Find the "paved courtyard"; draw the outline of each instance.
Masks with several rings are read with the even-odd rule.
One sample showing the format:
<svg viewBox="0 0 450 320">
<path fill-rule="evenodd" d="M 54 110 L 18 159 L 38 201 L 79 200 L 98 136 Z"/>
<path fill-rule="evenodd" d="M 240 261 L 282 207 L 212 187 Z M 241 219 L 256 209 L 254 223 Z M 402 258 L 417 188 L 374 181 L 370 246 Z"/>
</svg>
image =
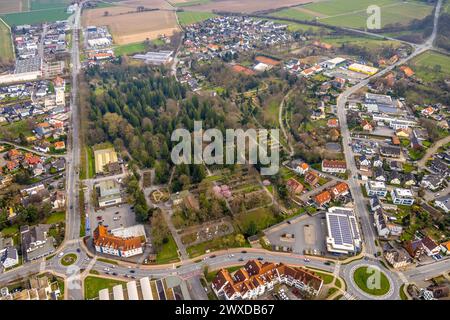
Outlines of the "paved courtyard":
<svg viewBox="0 0 450 320">
<path fill-rule="evenodd" d="M 105 208 L 95 211 L 90 216 L 90 225 L 92 230 L 95 230 L 99 222 L 98 217 L 101 217 L 103 221 L 103 225 L 107 227 L 110 231 L 121 227 L 125 228 L 136 224 L 135 216 L 134 212 L 129 204 L 120 204 L 122 205 Z"/>
<path fill-rule="evenodd" d="M 266 237 L 267 237 L 272 245 L 291 248 L 294 253 L 302 254 L 306 253 L 311 254 L 324 254 L 326 250 L 325 240 L 327 231 L 326 230 L 326 222 L 324 213 L 320 213 L 314 216 L 305 215 L 290 220 L 290 225 L 287 221 L 265 230 Z M 293 237 L 285 236 L 287 235 L 293 235 Z"/>
</svg>

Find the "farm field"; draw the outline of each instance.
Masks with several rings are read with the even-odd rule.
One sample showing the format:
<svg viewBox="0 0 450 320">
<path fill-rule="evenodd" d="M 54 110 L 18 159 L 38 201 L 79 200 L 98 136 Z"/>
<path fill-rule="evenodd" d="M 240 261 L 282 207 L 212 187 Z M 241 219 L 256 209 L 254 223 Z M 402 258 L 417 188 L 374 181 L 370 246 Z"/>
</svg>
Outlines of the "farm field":
<svg viewBox="0 0 450 320">
<path fill-rule="evenodd" d="M 69 0 L 31 0 L 29 1 L 31 6 L 30 10 L 40 10 L 47 9 L 62 8 L 66 8 L 73 1 Z"/>
<path fill-rule="evenodd" d="M 311 0 L 279 0 L 275 1 L 271 0 L 244 0 L 246 1 L 238 0 L 223 0 L 221 1 L 211 1 L 204 4 L 185 6 L 185 10 L 200 11 L 212 12 L 212 10 L 244 13 L 248 13 L 267 10 L 274 10 L 279 8 L 298 5 L 306 3 L 311 2 Z"/>
<path fill-rule="evenodd" d="M 428 51 L 415 58 L 411 61 L 410 65 L 416 73 L 417 76 L 427 82 L 431 81 L 438 80 L 447 76 L 450 74 L 450 57 L 436 52 Z"/>
<path fill-rule="evenodd" d="M 211 0 L 171 0 L 169 1 L 173 6 L 178 7 L 185 7 L 198 5 L 202 4 L 206 4 L 211 2 Z"/>
<path fill-rule="evenodd" d="M 205 12 L 195 12 L 186 11 L 182 12 L 177 12 L 177 14 L 179 22 L 182 26 L 194 24 L 208 19 L 216 16 L 217 15 L 211 13 Z"/>
<path fill-rule="evenodd" d="M 1 18 L 10 26 L 26 24 L 33 24 L 45 22 L 52 22 L 60 20 L 66 20 L 70 15 L 66 13 L 66 7 L 62 7 L 60 8 L 51 9 L 45 10 L 33 11 L 17 13 L 13 13 L 4 15 Z"/>
<path fill-rule="evenodd" d="M 11 37 L 9 29 L 1 20 L 0 22 L 0 60 L 4 60 L 9 61 L 13 59 L 14 57 L 12 48 Z"/>
<path fill-rule="evenodd" d="M 342 36 L 336 37 L 330 36 L 326 36 L 320 39 L 325 42 L 334 46 L 339 47 L 343 44 L 357 45 L 365 47 L 371 49 L 375 49 L 383 45 L 388 46 L 398 47 L 401 43 L 397 41 L 389 40 L 384 40 L 379 38 L 369 37 L 347 36 Z"/>
<path fill-rule="evenodd" d="M 304 5 L 278 11 L 274 16 L 305 20 L 316 20 L 323 23 L 337 26 L 357 28 L 365 28 L 368 15 L 366 11 L 369 5 L 377 5 L 381 7 L 381 23 L 382 27 L 391 24 L 407 24 L 415 19 L 422 19 L 431 14 L 433 7 L 422 2 L 414 1 L 405 2 L 397 0 L 364 0 L 355 2 L 351 0 L 334 0 L 332 1 L 323 1 Z"/>
<path fill-rule="evenodd" d="M 1 0 L 0 3 L 0 13 L 2 14 L 7 13 L 18 12 L 22 11 L 28 8 L 23 8 L 23 5 L 26 4 L 22 2 L 24 1 L 12 0 Z"/>
<path fill-rule="evenodd" d="M 133 7 L 144 6 L 145 8 L 154 9 L 170 9 L 172 8 L 169 3 L 168 3 L 164 0 L 128 0 L 124 1 L 121 1 L 116 4 L 121 5 L 129 7 Z"/>
<path fill-rule="evenodd" d="M 104 15 L 106 9 L 103 8 L 88 10 L 84 12 L 82 19 L 83 26 L 92 25 L 104 25 L 108 26 L 115 43 L 120 45 L 141 42 L 147 39 L 155 39 L 162 34 L 169 36 L 179 30 L 176 21 L 175 13 L 170 11 L 158 11 L 134 12 L 133 8 L 119 6 L 108 8 L 108 16 Z"/>
</svg>

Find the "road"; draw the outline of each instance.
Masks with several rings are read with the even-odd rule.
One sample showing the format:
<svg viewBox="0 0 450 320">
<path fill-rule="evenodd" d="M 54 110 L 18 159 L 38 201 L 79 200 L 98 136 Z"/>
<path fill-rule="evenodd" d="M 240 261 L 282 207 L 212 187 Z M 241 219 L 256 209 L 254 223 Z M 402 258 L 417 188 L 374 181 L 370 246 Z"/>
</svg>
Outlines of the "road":
<svg viewBox="0 0 450 320">
<path fill-rule="evenodd" d="M 434 143 L 431 147 L 427 149 L 425 154 L 417 163 L 417 167 L 418 165 L 419 169 L 424 169 L 427 161 L 431 156 L 435 154 L 438 149 L 442 146 L 447 144 L 450 143 L 450 136 L 448 136 Z"/>
<path fill-rule="evenodd" d="M 10 145 L 17 149 L 20 149 L 26 151 L 45 157 L 66 158 L 65 154 L 50 154 L 42 152 L 26 147 L 20 145 L 9 141 L 1 140 L 0 139 L 0 144 L 5 144 Z"/>
<path fill-rule="evenodd" d="M 133 275 L 137 278 L 148 276 L 155 278 L 162 277 L 172 274 L 181 276 L 187 280 L 195 295 L 205 297 L 199 292 L 203 289 L 199 285 L 198 277 L 206 265 L 211 270 L 234 265 L 239 265 L 250 259 L 262 258 L 267 261 L 282 262 L 286 264 L 307 266 L 331 272 L 338 274 L 345 279 L 348 286 L 349 298 L 371 299 L 354 286 L 352 272 L 358 266 L 374 265 L 382 268 L 380 261 L 374 258 L 373 254 L 379 250 L 375 244 L 376 237 L 370 220 L 369 213 L 364 202 L 361 190 L 355 177 L 357 171 L 351 150 L 349 146 L 350 136 L 345 115 L 345 106 L 349 96 L 368 84 L 371 79 L 382 76 L 398 66 L 431 48 L 436 34 L 442 0 L 439 0 L 436 6 L 434 29 L 431 36 L 424 44 L 415 46 L 412 54 L 380 72 L 374 76 L 364 80 L 344 92 L 338 97 L 337 110 L 343 137 L 344 151 L 351 175 L 348 181 L 355 202 L 356 210 L 359 216 L 365 241 L 365 258 L 350 263 L 337 266 L 325 264 L 326 259 L 318 257 L 309 257 L 310 261 L 304 261 L 305 256 L 288 253 L 273 252 L 262 249 L 238 248 L 220 251 L 192 259 L 185 259 L 179 263 L 168 265 L 139 266 Z M 79 129 L 79 112 L 77 102 L 78 89 L 77 78 L 80 70 L 78 34 L 74 32 L 72 51 L 72 74 L 71 119 L 71 141 L 67 155 L 67 188 L 69 209 L 67 214 L 66 229 L 66 238 L 57 253 L 75 253 L 78 257 L 74 265 L 67 267 L 61 265 L 58 254 L 48 260 L 43 259 L 23 265 L 0 275 L 0 284 L 4 284 L 41 271 L 48 271 L 53 272 L 66 278 L 66 299 L 83 299 L 80 283 L 80 269 L 85 269 L 84 274 L 93 269 L 103 274 L 105 268 L 112 268 L 111 264 L 87 258 L 86 252 L 79 239 L 80 221 L 78 202 L 78 186 L 79 180 L 77 172 L 80 160 Z M 402 275 L 383 269 L 391 283 L 391 289 L 384 299 L 399 299 L 398 292 L 402 277 L 410 281 L 424 280 L 449 270 L 450 260 L 444 260 L 406 271 Z M 114 269 L 119 278 L 131 274 L 130 264 L 120 262 Z M 74 31 L 79 30 L 80 22 L 80 8 L 72 17 Z M 244 249 L 248 253 L 241 253 Z"/>
</svg>

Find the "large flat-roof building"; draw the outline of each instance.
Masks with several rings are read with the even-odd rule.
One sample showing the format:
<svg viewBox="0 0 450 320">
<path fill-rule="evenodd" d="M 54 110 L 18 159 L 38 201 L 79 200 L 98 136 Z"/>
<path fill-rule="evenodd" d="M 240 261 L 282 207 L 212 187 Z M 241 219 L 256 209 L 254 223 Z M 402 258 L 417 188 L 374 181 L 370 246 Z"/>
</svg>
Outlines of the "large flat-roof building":
<svg viewBox="0 0 450 320">
<path fill-rule="evenodd" d="M 120 185 L 113 179 L 110 180 L 102 181 L 97 184 L 96 187 L 98 195 L 98 201 L 99 207 L 105 207 L 120 204 L 122 200 Z"/>
<path fill-rule="evenodd" d="M 327 231 L 326 244 L 328 252 L 347 254 L 350 253 L 356 253 L 360 250 L 361 244 L 361 238 L 357 221 L 352 208 L 336 207 L 331 207 L 326 214 Z"/>
<path fill-rule="evenodd" d="M 135 59 L 142 60 L 149 64 L 160 65 L 166 64 L 171 62 L 173 59 L 172 57 L 173 51 L 161 51 L 157 52 L 148 52 L 145 54 L 136 54 L 132 57 Z"/>
<path fill-rule="evenodd" d="M 95 164 L 95 173 L 97 174 L 105 172 L 105 166 L 112 163 L 116 163 L 118 162 L 118 158 L 116 153 L 114 149 L 112 148 L 108 148 L 106 149 L 95 150 L 94 152 Z"/>
</svg>

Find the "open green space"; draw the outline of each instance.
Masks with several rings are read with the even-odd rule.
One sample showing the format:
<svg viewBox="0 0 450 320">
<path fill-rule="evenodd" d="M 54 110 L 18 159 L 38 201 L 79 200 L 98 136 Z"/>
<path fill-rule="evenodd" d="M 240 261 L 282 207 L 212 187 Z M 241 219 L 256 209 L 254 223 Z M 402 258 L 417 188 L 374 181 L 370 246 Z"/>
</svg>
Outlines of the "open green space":
<svg viewBox="0 0 450 320">
<path fill-rule="evenodd" d="M 191 258 L 205 254 L 208 249 L 211 252 L 218 250 L 229 248 L 240 247 L 249 247 L 249 243 L 245 239 L 242 234 L 233 233 L 233 234 L 228 235 L 221 237 L 216 238 L 209 241 L 203 242 L 187 248 L 187 252 Z"/>
<path fill-rule="evenodd" d="M 216 16 L 215 14 L 207 12 L 184 11 L 179 11 L 181 12 L 177 12 L 178 19 L 180 24 L 183 26 L 194 24 L 208 19 Z"/>
<path fill-rule="evenodd" d="M 67 6 L 71 4 L 72 0 L 30 0 L 31 10 L 41 10 L 45 9 L 62 8 L 67 8 Z"/>
<path fill-rule="evenodd" d="M 61 263 L 63 266 L 67 266 L 71 265 L 75 263 L 77 259 L 77 255 L 73 253 L 71 253 L 64 255 L 61 259 Z"/>
<path fill-rule="evenodd" d="M 14 57 L 12 46 L 11 37 L 10 31 L 7 25 L 1 20 L 0 21 L 0 61 L 11 61 Z"/>
<path fill-rule="evenodd" d="M 411 66 L 414 71 L 418 77 L 427 82 L 435 81 L 447 77 L 450 73 L 450 56 L 439 53 L 432 51 L 428 51 L 414 58 L 411 62 Z"/>
<path fill-rule="evenodd" d="M 128 55 L 145 52 L 147 50 L 147 46 L 144 42 L 140 42 L 138 43 L 134 43 L 122 45 L 118 46 L 114 48 L 114 52 L 116 56 L 121 56 Z"/>
<path fill-rule="evenodd" d="M 104 258 L 98 258 L 97 260 L 101 262 L 108 263 L 116 265 L 118 265 L 118 262 L 117 261 Z"/>
<path fill-rule="evenodd" d="M 174 239 L 173 239 L 172 235 L 169 235 L 168 240 L 167 242 L 162 245 L 162 247 L 157 254 L 156 259 L 156 263 L 158 264 L 162 264 L 171 263 L 179 261 L 177 250 L 178 249 Z"/>
<path fill-rule="evenodd" d="M 0 17 L 10 26 L 14 26 L 26 24 L 36 24 L 46 22 L 53 22 L 61 20 L 66 20 L 71 14 L 67 14 L 65 6 L 59 8 L 47 9 L 34 11 L 6 14 Z"/>
<path fill-rule="evenodd" d="M 66 221 L 65 220 L 65 212 L 57 212 L 55 213 L 54 213 L 46 219 L 46 224 L 54 224 L 62 222 Z"/>
<path fill-rule="evenodd" d="M 27 120 L 19 120 L 21 121 L 12 122 L 12 123 L 1 126 L 0 127 L 0 139 L 2 139 L 9 140 L 7 139 L 13 140 L 18 139 L 21 133 L 25 136 L 33 135 L 32 134 L 32 132 L 30 128 Z"/>
<path fill-rule="evenodd" d="M 0 231 L 3 237 L 6 237 L 11 236 L 19 232 L 19 228 L 18 225 L 12 225 L 14 226 L 7 227 L 1 230 Z"/>
<path fill-rule="evenodd" d="M 97 297 L 98 297 L 98 292 L 103 289 L 107 289 L 111 290 L 113 286 L 120 285 L 125 285 L 126 283 L 127 282 L 116 280 L 103 278 L 92 276 L 87 276 L 84 281 L 84 298 L 87 300 L 93 299 Z"/>
<path fill-rule="evenodd" d="M 353 277 L 356 284 L 361 290 L 371 295 L 378 296 L 386 295 L 389 291 L 390 287 L 389 281 L 386 275 L 380 270 L 379 274 L 380 278 L 378 284 L 377 281 L 371 282 L 376 279 L 377 269 L 368 269 L 371 267 L 360 267 L 355 270 Z"/>
<path fill-rule="evenodd" d="M 257 233 L 277 223 L 277 222 L 281 222 L 282 218 L 277 219 L 270 208 L 261 208 L 249 212 L 245 212 L 235 216 L 235 220 L 238 224 L 241 229 L 244 233 L 248 231 L 253 227 L 252 233 Z"/>
<path fill-rule="evenodd" d="M 205 278 L 209 283 L 213 281 L 216 276 L 218 272 L 218 270 L 213 271 L 209 272 L 208 272 Z M 232 266 L 234 267 L 229 267 L 225 269 L 231 274 L 243 267 L 241 266 Z"/>
</svg>

